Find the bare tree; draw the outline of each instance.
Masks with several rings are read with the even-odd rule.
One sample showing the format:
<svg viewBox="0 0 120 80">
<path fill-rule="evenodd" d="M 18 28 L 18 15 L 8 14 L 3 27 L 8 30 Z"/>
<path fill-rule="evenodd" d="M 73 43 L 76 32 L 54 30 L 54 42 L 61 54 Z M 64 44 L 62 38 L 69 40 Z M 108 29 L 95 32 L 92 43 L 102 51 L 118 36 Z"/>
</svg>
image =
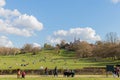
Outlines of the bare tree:
<svg viewBox="0 0 120 80">
<path fill-rule="evenodd" d="M 76 54 L 77 52 L 77 57 L 82 57 L 82 58 L 86 57 L 90 57 L 92 54 L 92 46 L 88 43 L 84 41 L 80 42 L 79 41 L 79 45 L 78 43 L 76 47 L 77 47 Z"/>
<path fill-rule="evenodd" d="M 15 55 L 19 53 L 20 53 L 20 49 L 16 48 L 4 47 L 0 47 L 0 55 Z"/>
<path fill-rule="evenodd" d="M 21 50 L 21 53 L 28 53 L 32 51 L 32 46 L 33 48 L 32 44 L 25 44 Z"/>
<path fill-rule="evenodd" d="M 21 50 L 21 53 L 24 53 L 22 54 L 27 53 L 32 53 L 34 55 L 38 53 L 41 49 L 40 47 L 35 47 L 31 44 L 25 44 Z"/>
<path fill-rule="evenodd" d="M 39 47 L 33 47 L 31 52 L 32 52 L 33 55 L 36 55 L 38 53 L 40 53 L 38 52 L 42 49 Z"/>
<path fill-rule="evenodd" d="M 118 43 L 119 39 L 117 33 L 113 32 L 109 32 L 111 33 L 107 33 L 106 36 L 106 41 L 112 44 Z"/>
</svg>

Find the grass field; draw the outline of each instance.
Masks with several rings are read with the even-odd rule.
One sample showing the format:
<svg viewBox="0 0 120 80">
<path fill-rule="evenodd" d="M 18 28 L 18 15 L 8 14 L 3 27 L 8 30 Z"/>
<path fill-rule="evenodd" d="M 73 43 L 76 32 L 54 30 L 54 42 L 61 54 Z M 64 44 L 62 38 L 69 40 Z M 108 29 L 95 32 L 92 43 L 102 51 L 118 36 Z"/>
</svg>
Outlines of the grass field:
<svg viewBox="0 0 120 80">
<path fill-rule="evenodd" d="M 93 58 L 88 58 L 90 59 L 86 58 L 82 59 L 83 58 L 79 59 L 78 59 L 74 57 L 69 57 L 66 55 L 73 55 L 73 53 L 65 53 L 62 51 L 62 53 L 58 54 L 54 53 L 56 52 L 52 50 L 44 50 L 39 53 L 40 54 L 34 55 L 29 54 L 31 53 L 17 55 L 15 56 L 0 56 L 0 69 L 18 69 L 16 68 L 25 69 L 40 69 L 41 66 L 45 67 L 43 68 L 48 67 L 48 69 L 53 69 L 56 65 L 58 68 L 59 69 L 67 69 L 65 68 L 74 69 L 79 69 L 85 67 L 94 67 L 92 66 L 100 67 L 104 67 L 108 64 L 116 64 L 120 63 L 119 59 L 118 61 L 113 61 L 109 59 L 108 61 L 107 59 L 103 60 L 103 59 L 98 61 L 97 63 Z M 20 66 L 23 64 L 29 64 L 25 66 Z M 64 53 L 64 57 L 63 58 L 63 53 Z"/>
<path fill-rule="evenodd" d="M 92 66 L 100 67 L 104 67 L 108 64 L 116 64 L 120 63 L 120 61 L 119 60 L 113 61 L 109 59 L 100 59 L 100 60 L 96 62 L 93 58 L 80 58 L 78 59 L 74 57 L 70 57 L 74 55 L 74 53 L 73 52 L 69 53 L 69 54 L 63 51 L 61 52 L 63 53 L 58 54 L 54 53 L 56 52 L 52 50 L 44 50 L 39 53 L 40 54 L 34 55 L 29 54 L 31 53 L 17 55 L 13 56 L 14 55 L 6 56 L 0 56 L 0 68 L 1 70 L 6 69 L 19 69 L 17 68 L 24 69 L 40 69 L 41 66 L 46 67 L 48 67 L 48 69 L 53 69 L 56 65 L 58 68 L 59 69 L 67 69 L 65 68 L 74 69 L 79 69 L 85 67 L 94 67 Z M 101 75 L 95 76 L 97 75 L 78 75 L 73 78 L 68 78 L 61 76 L 57 77 L 49 76 L 45 77 L 47 76 L 34 75 L 30 76 L 32 75 L 27 75 L 25 79 L 24 80 L 119 80 L 119 78 L 113 78 L 112 76 L 108 76 L 110 77 L 108 78 L 107 79 L 105 75 L 99 76 Z M 17 75 L 0 75 L 0 80 L 22 80 L 23 79 L 17 79 L 16 76 Z M 21 64 L 29 64 L 25 66 L 21 66 Z"/>
<path fill-rule="evenodd" d="M 0 78 L 0 80 L 119 80 L 120 78 L 115 78 L 111 77 L 111 76 L 107 78 L 104 76 L 99 76 L 101 75 L 96 76 L 92 75 L 93 76 L 89 75 L 77 76 L 72 78 L 62 77 L 63 76 L 57 77 L 49 76 L 45 77 L 47 76 L 33 76 L 35 75 L 29 76 L 31 75 L 25 77 L 27 78 L 24 79 L 17 79 L 15 75 L 1 75 Z"/>
</svg>

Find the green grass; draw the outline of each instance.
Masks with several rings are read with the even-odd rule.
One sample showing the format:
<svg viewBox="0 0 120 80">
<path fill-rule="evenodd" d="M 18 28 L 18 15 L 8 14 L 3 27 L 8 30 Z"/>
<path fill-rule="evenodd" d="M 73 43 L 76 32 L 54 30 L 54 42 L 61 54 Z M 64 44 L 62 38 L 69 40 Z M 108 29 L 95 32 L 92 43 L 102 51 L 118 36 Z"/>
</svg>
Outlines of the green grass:
<svg viewBox="0 0 120 80">
<path fill-rule="evenodd" d="M 37 76 L 39 77 L 26 77 L 24 80 L 119 80 L 119 78 L 115 78 L 111 77 L 108 78 L 104 77 L 99 78 L 97 77 L 76 77 L 72 78 L 70 77 L 71 78 L 63 77 L 43 77 Z M 19 78 L 21 79 L 17 79 L 14 75 L 14 77 L 0 77 L 0 80 L 22 80 L 24 79 Z"/>
<path fill-rule="evenodd" d="M 25 78 L 27 79 L 23 79 L 26 80 L 120 80 L 117 78 Z M 0 78 L 0 80 L 24 80 L 22 79 L 10 78 Z"/>
<path fill-rule="evenodd" d="M 35 55 L 29 54 L 31 53 L 17 55 L 15 56 L 0 56 L 0 69 L 19 69 L 17 68 L 24 69 L 40 69 L 41 66 L 45 67 L 43 68 L 48 67 L 49 69 L 53 69 L 56 65 L 58 68 L 59 69 L 67 69 L 65 68 L 74 69 L 79 69 L 85 67 L 94 67 L 92 66 L 99 67 L 104 67 L 108 64 L 116 64 L 120 63 L 120 60 L 114 61 L 110 60 L 102 59 L 101 60 L 97 62 L 92 58 L 86 58 L 76 59 L 75 57 L 71 57 L 72 54 L 73 55 L 74 53 L 73 52 L 68 52 L 67 54 L 67 51 L 62 50 L 60 54 L 57 53 L 53 50 L 44 50 L 39 53 L 40 54 Z M 21 64 L 30 64 L 26 66 L 21 66 Z M 69 55 L 68 57 L 69 53 L 71 54 L 70 56 Z M 64 54 L 64 58 L 63 56 Z"/>
<path fill-rule="evenodd" d="M 64 57 L 66 56 L 67 57 L 74 57 L 75 56 L 75 52 L 73 51 L 60 50 L 60 55 Z"/>
<path fill-rule="evenodd" d="M 27 75 L 25 79 L 24 80 L 119 80 L 119 78 L 114 78 L 111 76 L 107 78 L 107 77 L 104 76 L 106 75 L 99 76 L 101 75 L 94 76 L 96 75 L 86 75 L 80 76 L 82 75 L 75 77 L 71 78 L 73 77 L 66 77 L 58 76 L 60 77 L 46 76 L 32 75 Z M 24 79 L 17 79 L 16 76 L 17 75 L 1 75 L 0 78 L 0 80 L 22 80 Z"/>
</svg>

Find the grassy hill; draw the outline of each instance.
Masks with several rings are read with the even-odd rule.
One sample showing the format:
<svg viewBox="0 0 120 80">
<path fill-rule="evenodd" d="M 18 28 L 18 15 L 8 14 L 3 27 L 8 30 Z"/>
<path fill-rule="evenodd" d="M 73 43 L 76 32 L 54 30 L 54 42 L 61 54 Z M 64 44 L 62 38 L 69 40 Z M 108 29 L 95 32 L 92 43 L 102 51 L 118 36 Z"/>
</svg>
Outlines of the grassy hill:
<svg viewBox="0 0 120 80">
<path fill-rule="evenodd" d="M 91 67 L 95 66 L 100 67 L 105 67 L 107 63 L 108 64 L 118 64 L 120 62 L 119 60 L 117 61 L 113 61 L 109 59 L 101 59 L 97 62 L 96 63 L 95 59 L 91 58 L 84 58 L 84 59 L 82 58 L 78 59 L 73 56 L 75 56 L 74 52 L 70 52 L 69 50 L 69 52 L 64 50 L 61 50 L 59 54 L 55 52 L 57 51 L 54 50 L 43 50 L 36 55 L 32 55 L 31 53 L 21 54 L 15 56 L 9 55 L 11 56 L 0 56 L 0 69 L 18 69 L 16 68 L 25 69 L 40 69 L 42 65 L 44 67 L 42 68 L 48 67 L 48 69 L 52 69 L 56 66 L 60 69 L 67 69 L 65 68 L 72 69 L 79 69 L 85 67 Z"/>
</svg>

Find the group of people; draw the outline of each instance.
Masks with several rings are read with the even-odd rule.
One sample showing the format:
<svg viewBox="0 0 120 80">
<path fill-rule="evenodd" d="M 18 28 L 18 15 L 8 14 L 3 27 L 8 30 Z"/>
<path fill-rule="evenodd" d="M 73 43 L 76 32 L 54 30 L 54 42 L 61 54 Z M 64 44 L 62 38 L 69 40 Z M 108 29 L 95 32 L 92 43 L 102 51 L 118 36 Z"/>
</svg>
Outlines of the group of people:
<svg viewBox="0 0 120 80">
<path fill-rule="evenodd" d="M 66 72 L 65 70 L 63 74 L 66 78 L 66 76 L 69 77 L 69 76 L 74 77 L 75 73 L 73 70 L 66 70 Z"/>
<path fill-rule="evenodd" d="M 53 71 L 54 76 L 58 76 L 58 71 L 56 66 Z M 48 68 L 46 66 L 45 71 L 45 75 L 48 75 Z M 51 73 L 52 73 L 52 72 L 51 71 Z"/>
<path fill-rule="evenodd" d="M 57 70 L 57 66 L 53 69 L 53 71 L 50 70 L 50 71 L 48 71 L 48 68 L 47 67 L 44 69 L 45 75 L 48 75 L 49 73 L 54 75 L 54 77 L 58 77 L 58 70 Z M 65 70 L 65 71 L 63 71 L 63 76 L 65 77 L 66 75 L 68 78 L 69 76 L 74 77 L 75 73 L 74 70 Z M 48 72 L 50 72 L 48 73 Z"/>
<path fill-rule="evenodd" d="M 25 73 L 24 69 L 22 72 L 20 69 L 17 69 L 17 78 L 25 78 L 26 73 Z"/>
</svg>

